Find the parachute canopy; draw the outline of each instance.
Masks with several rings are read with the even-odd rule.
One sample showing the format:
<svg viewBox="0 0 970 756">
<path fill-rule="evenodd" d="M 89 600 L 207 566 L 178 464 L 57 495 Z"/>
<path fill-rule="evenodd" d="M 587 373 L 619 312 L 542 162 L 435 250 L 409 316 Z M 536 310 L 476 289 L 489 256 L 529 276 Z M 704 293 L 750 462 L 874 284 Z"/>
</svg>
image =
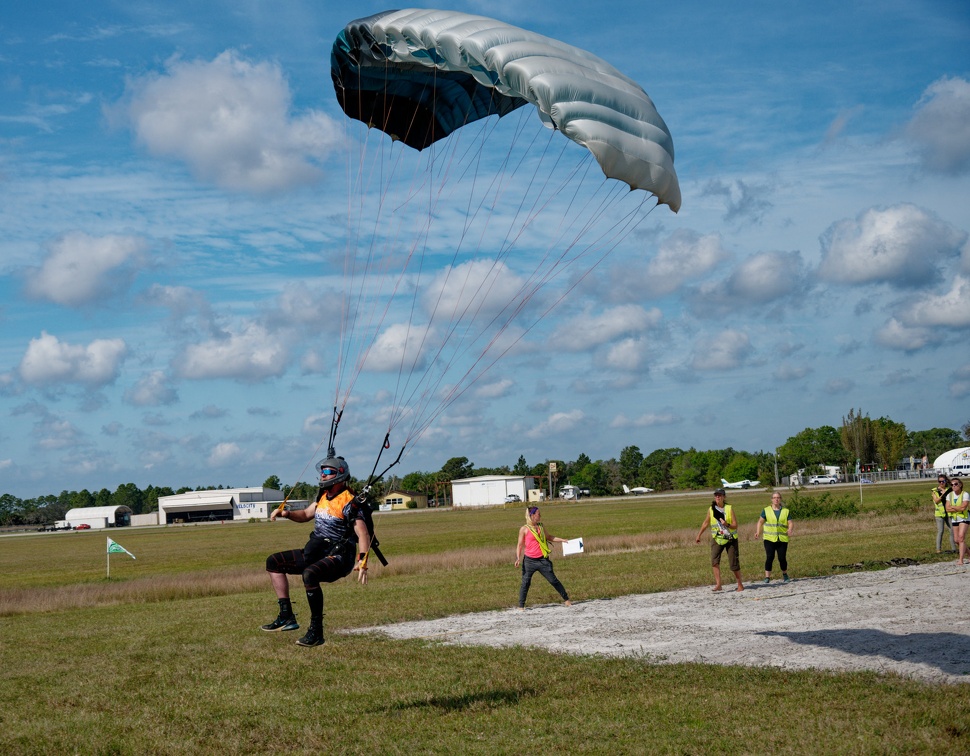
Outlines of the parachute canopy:
<svg viewBox="0 0 970 756">
<path fill-rule="evenodd" d="M 570 45 L 489 18 L 450 11 L 409 9 L 381 13 L 349 23 L 336 39 L 331 53 L 331 73 L 338 101 L 347 115 L 379 129 L 419 151 L 467 124 L 491 115 L 503 116 L 527 104 L 534 105 L 543 123 L 590 150 L 606 176 L 651 193 L 676 212 L 682 201 L 674 164 L 674 149 L 669 130 L 643 88 L 598 57 Z"/>
</svg>

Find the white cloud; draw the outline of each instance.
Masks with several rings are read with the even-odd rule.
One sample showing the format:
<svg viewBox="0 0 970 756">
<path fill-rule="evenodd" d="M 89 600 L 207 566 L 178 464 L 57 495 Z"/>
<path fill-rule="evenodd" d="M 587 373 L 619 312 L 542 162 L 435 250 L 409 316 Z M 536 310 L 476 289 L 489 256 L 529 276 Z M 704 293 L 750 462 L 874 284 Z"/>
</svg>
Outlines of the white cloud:
<svg viewBox="0 0 970 756">
<path fill-rule="evenodd" d="M 365 358 L 364 369 L 376 372 L 393 372 L 402 369 L 402 364 L 405 370 L 423 370 L 425 365 L 425 353 L 430 343 L 424 338 L 426 331 L 418 326 L 402 323 L 389 325 L 378 337 L 370 348 Z"/>
<path fill-rule="evenodd" d="M 646 290 L 650 294 L 658 296 L 671 293 L 686 283 L 696 280 L 711 270 L 727 256 L 718 234 L 701 235 L 688 229 L 679 229 L 661 244 L 657 255 L 647 264 Z"/>
<path fill-rule="evenodd" d="M 813 372 L 813 368 L 808 365 L 796 365 L 786 362 L 780 364 L 775 371 L 774 376 L 776 380 L 786 382 L 799 380 L 807 376 Z"/>
<path fill-rule="evenodd" d="M 180 376 L 191 379 L 233 378 L 244 381 L 257 381 L 282 374 L 287 366 L 287 350 L 277 334 L 269 332 L 260 324 L 250 323 L 245 325 L 239 333 L 230 333 L 226 338 L 216 338 L 200 343 L 187 346 L 180 358 L 176 359 L 175 367 Z"/>
<path fill-rule="evenodd" d="M 841 220 L 829 227 L 821 237 L 823 257 L 820 267 L 820 275 L 831 282 L 843 284 L 862 284 L 884 282 L 901 287 L 911 287 L 933 282 L 939 278 L 938 265 L 948 258 L 958 256 L 967 239 L 967 234 L 952 227 L 927 211 L 911 204 L 902 204 L 887 208 L 870 208 L 852 220 Z"/>
<path fill-rule="evenodd" d="M 68 306 L 85 305 L 119 293 L 129 286 L 147 249 L 144 239 L 132 236 L 116 236 L 92 237 L 82 232 L 71 232 L 50 244 L 45 258 L 40 267 L 26 269 L 26 287 L 28 295 Z"/>
<path fill-rule="evenodd" d="M 582 314 L 570 319 L 558 327 L 551 341 L 559 351 L 581 352 L 613 341 L 621 337 L 640 334 L 659 325 L 662 320 L 662 312 L 656 308 L 647 310 L 638 305 L 630 304 L 611 308 L 598 315 Z"/>
<path fill-rule="evenodd" d="M 703 337 L 697 340 L 690 363 L 691 367 L 695 370 L 711 371 L 736 369 L 741 366 L 752 351 L 752 347 L 749 336 L 744 332 L 728 329 L 716 334 Z"/>
<path fill-rule="evenodd" d="M 930 296 L 914 297 L 896 310 L 896 316 L 903 326 L 910 328 L 950 328 L 961 329 L 970 328 L 970 277 L 958 275 L 953 278 L 949 290 Z"/>
<path fill-rule="evenodd" d="M 800 253 L 796 251 L 790 252 L 771 251 L 753 254 L 741 263 L 728 278 L 726 288 L 729 296 L 738 298 L 749 304 L 763 304 L 787 296 L 802 286 L 804 278 L 804 272 Z"/>
<path fill-rule="evenodd" d="M 434 312 L 434 322 L 473 318 L 490 318 L 502 312 L 510 303 L 519 301 L 523 295 L 522 288 L 525 281 L 502 262 L 491 260 L 472 260 L 453 267 L 448 267 L 439 272 L 423 289 L 422 302 L 426 314 L 431 317 Z M 506 308 L 506 316 L 511 315 L 511 310 Z"/>
<path fill-rule="evenodd" d="M 970 171 L 970 81 L 957 77 L 950 78 L 945 76 L 928 86 L 916 107 L 914 116 L 906 127 L 906 135 L 917 145 L 924 167 L 929 171 L 950 175 L 958 175 Z"/>
<path fill-rule="evenodd" d="M 112 383 L 117 378 L 128 350 L 123 339 L 96 339 L 87 345 L 71 344 L 62 341 L 43 330 L 41 336 L 31 340 L 18 370 L 21 379 L 27 384 L 46 385 L 57 383 L 77 383 L 89 386 L 100 386 Z"/>
<path fill-rule="evenodd" d="M 580 410 L 576 409 L 568 412 L 563 412 L 555 413 L 546 420 L 529 429 L 525 434 L 530 438 L 542 438 L 551 434 L 557 434 L 571 432 L 578 426 L 585 421 L 585 414 Z"/>
<path fill-rule="evenodd" d="M 619 415 L 614 418 L 610 425 L 612 428 L 645 428 L 678 424 L 682 422 L 683 418 L 675 412 L 670 411 L 659 413 L 647 413 L 634 418 Z"/>
<path fill-rule="evenodd" d="M 127 390 L 124 395 L 124 400 L 135 406 L 156 406 L 172 404 L 178 400 L 178 393 L 171 385 L 170 381 L 163 371 L 156 370 L 144 374 L 135 385 Z"/>
<path fill-rule="evenodd" d="M 515 385 L 513 380 L 507 378 L 503 378 L 482 384 L 477 384 L 474 393 L 475 397 L 485 399 L 494 399 L 508 396 Z"/>
<path fill-rule="evenodd" d="M 207 459 L 207 464 L 213 467 L 224 467 L 242 460 L 242 451 L 239 445 L 233 442 L 223 442 L 215 445 L 211 451 Z"/>
<path fill-rule="evenodd" d="M 227 50 L 210 62 L 170 59 L 164 73 L 151 74 L 129 81 L 124 115 L 139 141 L 154 155 L 175 158 L 185 162 L 196 177 L 227 189 L 260 193 L 271 192 L 316 182 L 322 175 L 317 163 L 334 149 L 339 141 L 339 127 L 321 111 L 311 111 L 297 116 L 291 115 L 292 97 L 286 80 L 278 64 L 246 62 L 236 51 Z"/>
<path fill-rule="evenodd" d="M 609 346 L 605 358 L 605 365 L 611 369 L 630 372 L 641 370 L 647 358 L 647 345 L 645 340 L 630 337 Z"/>
</svg>

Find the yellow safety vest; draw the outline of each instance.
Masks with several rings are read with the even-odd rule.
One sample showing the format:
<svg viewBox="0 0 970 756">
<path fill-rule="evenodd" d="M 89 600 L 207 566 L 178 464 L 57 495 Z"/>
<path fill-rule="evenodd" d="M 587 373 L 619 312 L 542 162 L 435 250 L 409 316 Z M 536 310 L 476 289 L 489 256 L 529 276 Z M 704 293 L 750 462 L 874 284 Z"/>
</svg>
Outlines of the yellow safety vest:
<svg viewBox="0 0 970 756">
<path fill-rule="evenodd" d="M 765 523 L 763 533 L 764 540 L 775 542 L 789 542 L 789 538 L 787 534 L 787 529 L 789 513 L 788 509 L 783 507 L 780 511 L 776 513 L 773 507 L 767 507 L 764 511 Z"/>
<path fill-rule="evenodd" d="M 727 544 L 732 540 L 737 538 L 737 528 L 731 528 L 730 523 L 732 519 L 732 508 L 730 504 L 725 504 L 724 511 L 724 519 L 728 526 L 731 536 L 730 538 L 722 533 L 718 521 L 715 519 L 713 509 L 709 507 L 709 514 L 712 533 L 713 538 L 718 544 L 723 545 Z"/>
<path fill-rule="evenodd" d="M 950 512 L 949 514 L 952 521 L 958 523 L 970 520 L 970 506 L 963 498 L 965 494 L 962 491 L 958 498 L 956 492 L 952 492 L 947 496 L 947 501 L 950 507 L 956 508 L 960 508 L 962 512 Z"/>
<path fill-rule="evenodd" d="M 934 502 L 935 506 L 935 517 L 942 518 L 947 516 L 945 509 L 945 507 L 947 496 L 943 496 L 944 491 L 949 491 L 949 489 L 940 490 L 939 487 L 932 489 L 940 499 L 939 503 Z"/>
</svg>

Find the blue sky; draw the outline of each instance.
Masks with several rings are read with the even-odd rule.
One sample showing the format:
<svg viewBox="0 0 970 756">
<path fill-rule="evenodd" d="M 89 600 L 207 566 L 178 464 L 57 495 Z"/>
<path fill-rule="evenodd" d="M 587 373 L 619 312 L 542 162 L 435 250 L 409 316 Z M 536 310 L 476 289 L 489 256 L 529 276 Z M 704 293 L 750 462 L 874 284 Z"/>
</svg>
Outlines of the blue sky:
<svg viewBox="0 0 970 756">
<path fill-rule="evenodd" d="M 360 155 L 361 131 L 346 121 L 336 102 L 329 76 L 329 46 L 347 21 L 386 9 L 371 2 L 95 3 L 17 4 L 0 18 L 0 489 L 24 497 L 70 489 L 157 485 L 258 485 L 272 473 L 289 483 L 308 478 L 335 402 L 348 400 L 336 447 L 365 476 L 389 427 L 393 453 L 408 440 L 400 472 L 437 469 L 451 456 L 464 455 L 480 466 L 616 455 L 626 446 L 772 450 L 803 428 L 839 424 L 851 407 L 903 422 L 912 430 L 960 426 L 970 419 L 970 14 L 963 2 L 745 3 L 728 10 L 709 3 L 575 2 L 459 2 L 446 7 L 494 17 L 591 51 L 642 84 L 672 132 L 684 207 L 650 211 L 599 265 L 573 266 L 535 296 L 496 341 L 503 356 L 451 403 L 440 404 L 440 391 L 461 381 L 465 364 L 458 358 L 450 372 L 400 326 L 404 312 L 439 286 L 465 211 L 456 205 L 437 205 L 421 275 L 359 277 L 360 290 L 389 314 L 356 382 L 335 367 L 347 334 L 339 316 L 351 215 L 365 223 L 382 197 L 398 216 L 374 237 L 397 246 L 389 261 L 407 247 L 406 184 L 348 197 L 348 155 Z M 537 269 L 533 246 L 556 234 L 571 211 L 558 199 L 544 210 L 507 263 L 492 270 L 489 292 L 505 291 Z M 422 405 L 380 361 L 408 344 L 422 370 L 443 381 Z M 490 226 L 462 264 L 469 272 L 503 245 Z M 371 134 L 365 158 L 398 154 Z M 485 172 L 497 170 L 503 151 L 501 139 L 481 162 Z M 538 118 L 514 115 L 509 129 L 536 129 Z M 589 196 L 611 187 L 596 175 Z M 428 429 L 412 438 L 412 417 Z"/>
</svg>

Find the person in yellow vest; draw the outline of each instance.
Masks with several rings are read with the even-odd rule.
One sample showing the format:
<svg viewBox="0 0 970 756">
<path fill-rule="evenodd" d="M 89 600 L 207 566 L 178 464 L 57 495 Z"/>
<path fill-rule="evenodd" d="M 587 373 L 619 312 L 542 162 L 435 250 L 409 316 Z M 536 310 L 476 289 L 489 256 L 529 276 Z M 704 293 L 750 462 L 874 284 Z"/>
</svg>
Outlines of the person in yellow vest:
<svg viewBox="0 0 970 756">
<path fill-rule="evenodd" d="M 947 476 L 941 474 L 938 478 L 938 485 L 931 490 L 934 505 L 936 525 L 936 553 L 941 554 L 944 529 L 949 531 L 952 551 L 956 551 L 956 544 L 953 527 L 946 509 L 946 502 L 948 495 L 952 490 Z"/>
<path fill-rule="evenodd" d="M 522 578 L 519 596 L 519 609 L 524 609 L 533 574 L 538 571 L 561 596 L 567 606 L 571 606 L 571 602 L 565 588 L 555 575 L 549 555 L 551 551 L 551 544 L 556 542 L 565 543 L 567 539 L 551 536 L 541 524 L 541 515 L 538 507 L 533 506 L 526 509 L 526 524 L 519 529 L 515 566 L 522 565 Z"/>
<path fill-rule="evenodd" d="M 955 533 L 955 538 L 958 548 L 958 557 L 957 564 L 965 564 L 966 546 L 966 535 L 970 522 L 970 493 L 965 492 L 961 478 L 953 478 L 949 481 L 952 491 L 948 494 L 945 508 L 950 517 L 951 525 Z"/>
<path fill-rule="evenodd" d="M 728 551 L 729 565 L 737 581 L 736 591 L 744 591 L 740 569 L 737 531 L 738 527 L 736 517 L 731 506 L 726 503 L 726 492 L 722 487 L 714 491 L 714 500 L 706 513 L 695 542 L 699 544 L 703 533 L 709 528 L 712 536 L 711 551 L 711 560 L 715 583 L 714 592 L 722 591 L 722 584 L 720 567 L 721 553 Z"/>
<path fill-rule="evenodd" d="M 781 493 L 775 492 L 772 496 L 771 506 L 763 510 L 756 526 L 755 539 L 761 537 L 763 532 L 763 541 L 766 555 L 764 584 L 769 584 L 774 561 L 777 553 L 779 565 L 782 571 L 783 582 L 788 583 L 790 579 L 788 574 L 787 551 L 788 545 L 793 532 L 793 523 L 788 509 L 783 506 Z"/>
</svg>

